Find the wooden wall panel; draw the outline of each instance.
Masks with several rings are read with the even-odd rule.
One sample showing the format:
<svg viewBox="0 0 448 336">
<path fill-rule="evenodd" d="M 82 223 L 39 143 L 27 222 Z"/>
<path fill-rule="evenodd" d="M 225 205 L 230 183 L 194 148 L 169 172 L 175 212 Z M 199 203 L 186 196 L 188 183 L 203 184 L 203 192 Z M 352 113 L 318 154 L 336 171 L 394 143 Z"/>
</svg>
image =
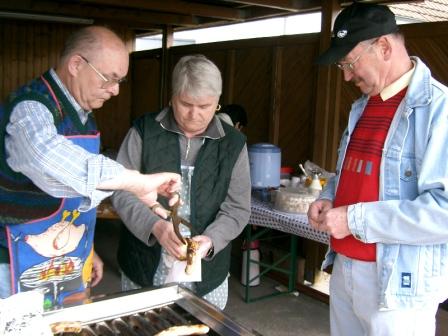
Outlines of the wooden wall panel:
<svg viewBox="0 0 448 336">
<path fill-rule="evenodd" d="M 94 111 L 98 127 L 101 133 L 101 144 L 102 150 L 108 150 L 117 151 L 121 143 L 128 131 L 130 126 L 131 108 L 131 95 L 133 84 L 131 79 L 120 85 L 120 91 L 118 96 L 113 97 L 105 103 L 102 108 Z M 108 26 L 112 29 L 125 41 L 128 50 L 131 51 L 134 44 L 134 33 L 125 27 L 115 26 Z M 128 77 L 131 77 L 131 70 L 129 70 Z"/>
<path fill-rule="evenodd" d="M 31 24 L 23 21 L 5 21 L 0 22 L 0 42 L 2 46 L 0 50 L 0 101 L 4 100 L 7 94 L 21 85 L 36 77 L 49 68 L 55 66 L 65 38 L 79 26 L 65 24 L 35 23 Z"/>
<path fill-rule="evenodd" d="M 271 94 L 272 78 L 272 48 L 260 47 L 258 48 L 240 48 L 235 51 L 235 66 L 233 82 L 233 99 L 224 103 L 234 103 L 242 105 L 245 108 L 248 115 L 248 126 L 243 130 L 248 138 L 248 145 L 263 142 L 273 142 L 269 137 L 269 127 L 271 119 L 270 115 L 272 100 Z"/>
<path fill-rule="evenodd" d="M 316 68 L 311 65 L 317 51 L 315 43 L 304 43 L 306 44 L 291 45 L 284 48 L 283 53 L 280 104 L 279 141 L 279 146 L 282 148 L 283 164 L 297 168 L 298 164 L 312 158 L 315 102 Z"/>
<path fill-rule="evenodd" d="M 160 53 L 148 53 L 146 57 L 132 57 L 132 66 L 131 70 L 132 76 L 132 83 L 134 83 L 131 96 L 132 98 L 131 104 L 132 108 L 131 121 L 147 112 L 155 112 L 159 110 L 160 70 L 161 68 Z"/>
<path fill-rule="evenodd" d="M 208 48 L 202 49 L 192 48 L 192 46 L 186 46 L 186 48 L 174 47 L 170 49 L 168 72 L 167 76 L 168 78 L 167 92 L 168 102 L 171 96 L 171 77 L 174 67 L 181 57 L 186 55 L 199 54 L 203 55 L 209 59 L 218 67 L 222 74 L 226 74 L 227 66 L 226 51 L 224 50 Z M 223 90 L 226 86 L 226 79 L 224 75 L 222 75 L 223 79 Z"/>
<path fill-rule="evenodd" d="M 447 85 L 448 83 L 448 69 L 447 65 L 448 47 L 448 32 L 445 37 L 423 38 L 419 38 L 413 37 L 409 31 L 407 41 L 407 48 L 412 55 L 418 55 L 426 64 L 430 64 L 430 68 L 435 78 Z"/>
</svg>

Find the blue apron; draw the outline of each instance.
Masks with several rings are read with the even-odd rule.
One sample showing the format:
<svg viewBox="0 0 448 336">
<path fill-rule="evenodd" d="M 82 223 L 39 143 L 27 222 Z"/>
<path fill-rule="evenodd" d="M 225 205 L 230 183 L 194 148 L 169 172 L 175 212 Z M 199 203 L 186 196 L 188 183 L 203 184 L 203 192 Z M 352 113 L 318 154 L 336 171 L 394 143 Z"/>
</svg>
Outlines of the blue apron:
<svg viewBox="0 0 448 336">
<path fill-rule="evenodd" d="M 81 201 L 81 197 L 62 199 L 59 209 L 49 216 L 24 223 L 6 226 L 10 259 L 11 277 L 11 286 L 13 294 L 38 288 L 43 290 L 45 295 L 44 307 L 49 308 L 88 298 L 88 291 L 91 279 L 93 250 L 93 241 L 96 217 L 96 208 L 83 212 L 78 211 Z M 99 153 L 99 133 L 91 135 L 66 136 L 72 142 L 95 154 Z"/>
</svg>

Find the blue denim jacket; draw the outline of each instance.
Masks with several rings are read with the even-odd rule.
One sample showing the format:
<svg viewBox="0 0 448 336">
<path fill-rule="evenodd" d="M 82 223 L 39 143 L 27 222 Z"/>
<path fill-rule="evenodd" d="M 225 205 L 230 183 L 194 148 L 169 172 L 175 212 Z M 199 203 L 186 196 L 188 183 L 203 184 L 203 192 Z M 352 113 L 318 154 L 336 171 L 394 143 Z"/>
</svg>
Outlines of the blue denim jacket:
<svg viewBox="0 0 448 336">
<path fill-rule="evenodd" d="M 353 204 L 348 207 L 348 224 L 351 232 L 358 239 L 367 243 L 377 243 L 377 253 L 376 257 L 380 292 L 378 295 L 379 309 L 391 309 L 413 307 L 423 307 L 430 302 L 443 302 L 448 296 L 448 102 L 448 88 L 431 77 L 430 69 L 419 59 L 413 56 L 416 67 L 405 97 L 399 106 L 391 124 L 382 153 L 380 172 L 379 201 Z M 323 191 L 320 198 L 333 200 L 338 183 L 339 173 L 352 132 L 368 101 L 368 96 L 363 96 L 352 105 L 347 129 L 344 133 L 338 150 L 337 175 L 329 181 L 327 188 Z M 335 253 L 330 249 L 322 266 L 325 268 L 333 262 Z"/>
</svg>

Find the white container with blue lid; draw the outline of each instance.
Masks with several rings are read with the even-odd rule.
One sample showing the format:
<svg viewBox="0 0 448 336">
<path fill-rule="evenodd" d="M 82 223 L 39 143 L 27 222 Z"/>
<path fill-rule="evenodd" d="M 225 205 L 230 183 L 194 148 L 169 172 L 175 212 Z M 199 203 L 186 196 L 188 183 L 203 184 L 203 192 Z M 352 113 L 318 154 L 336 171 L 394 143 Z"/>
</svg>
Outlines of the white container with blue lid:
<svg viewBox="0 0 448 336">
<path fill-rule="evenodd" d="M 252 188 L 256 189 L 275 188 L 280 186 L 281 151 L 281 149 L 273 144 L 265 143 L 257 143 L 259 144 L 250 145 L 248 149 L 250 168 L 250 172 Z"/>
</svg>

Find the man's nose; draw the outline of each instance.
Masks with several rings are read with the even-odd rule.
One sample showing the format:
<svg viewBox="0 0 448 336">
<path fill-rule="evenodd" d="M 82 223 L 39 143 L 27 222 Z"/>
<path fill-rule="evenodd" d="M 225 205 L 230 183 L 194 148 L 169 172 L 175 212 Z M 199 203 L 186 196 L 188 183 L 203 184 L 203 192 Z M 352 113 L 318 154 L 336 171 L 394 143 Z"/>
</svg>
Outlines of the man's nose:
<svg viewBox="0 0 448 336">
<path fill-rule="evenodd" d="M 114 83 L 116 84 L 114 85 L 109 88 L 108 87 L 108 92 L 113 96 L 117 96 L 119 93 L 119 85 L 118 83 Z"/>
<path fill-rule="evenodd" d="M 353 78 L 353 71 L 349 69 L 344 69 L 343 72 L 344 80 L 348 82 L 349 81 Z"/>
</svg>

